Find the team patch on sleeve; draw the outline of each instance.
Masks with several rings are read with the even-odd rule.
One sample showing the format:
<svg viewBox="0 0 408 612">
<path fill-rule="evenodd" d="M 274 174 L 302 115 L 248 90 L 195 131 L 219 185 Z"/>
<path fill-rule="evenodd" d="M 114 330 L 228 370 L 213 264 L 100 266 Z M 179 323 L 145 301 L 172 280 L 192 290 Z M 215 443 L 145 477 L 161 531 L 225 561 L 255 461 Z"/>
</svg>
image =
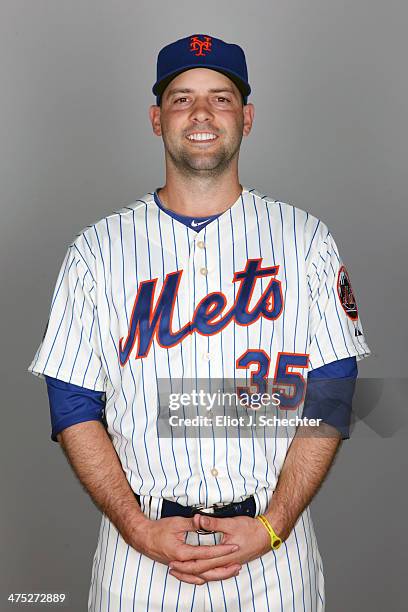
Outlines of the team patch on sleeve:
<svg viewBox="0 0 408 612">
<path fill-rule="evenodd" d="M 349 276 L 346 269 L 344 265 L 340 269 L 338 275 L 337 286 L 337 290 L 340 302 L 347 316 L 355 322 L 358 318 L 358 312 L 356 300 L 354 295 Z"/>
</svg>

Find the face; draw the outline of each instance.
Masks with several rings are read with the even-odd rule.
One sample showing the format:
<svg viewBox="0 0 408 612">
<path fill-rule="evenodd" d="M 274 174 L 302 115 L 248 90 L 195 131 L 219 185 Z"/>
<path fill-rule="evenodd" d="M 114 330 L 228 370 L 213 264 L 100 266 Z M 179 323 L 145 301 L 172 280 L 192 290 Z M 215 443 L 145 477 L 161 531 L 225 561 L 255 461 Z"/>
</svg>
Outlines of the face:
<svg viewBox="0 0 408 612">
<path fill-rule="evenodd" d="M 187 175 L 215 175 L 224 172 L 233 162 L 237 162 L 242 137 L 248 135 L 252 126 L 254 111 L 252 104 L 243 105 L 241 94 L 236 85 L 226 76 L 214 70 L 203 68 L 195 68 L 183 72 L 172 80 L 164 91 L 161 100 L 161 107 L 155 105 L 150 108 L 150 117 L 154 133 L 162 137 L 166 153 L 178 170 Z"/>
</svg>

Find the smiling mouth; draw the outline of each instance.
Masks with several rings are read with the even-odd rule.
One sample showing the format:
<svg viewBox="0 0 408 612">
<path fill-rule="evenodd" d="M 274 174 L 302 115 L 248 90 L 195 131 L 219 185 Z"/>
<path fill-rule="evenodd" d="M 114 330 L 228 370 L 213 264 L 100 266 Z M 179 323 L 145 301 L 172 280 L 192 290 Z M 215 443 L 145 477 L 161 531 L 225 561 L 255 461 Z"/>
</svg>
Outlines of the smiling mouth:
<svg viewBox="0 0 408 612">
<path fill-rule="evenodd" d="M 187 135 L 186 137 L 189 142 L 198 143 L 208 143 L 213 142 L 218 139 L 217 135 L 213 133 L 207 132 L 198 132 Z"/>
</svg>

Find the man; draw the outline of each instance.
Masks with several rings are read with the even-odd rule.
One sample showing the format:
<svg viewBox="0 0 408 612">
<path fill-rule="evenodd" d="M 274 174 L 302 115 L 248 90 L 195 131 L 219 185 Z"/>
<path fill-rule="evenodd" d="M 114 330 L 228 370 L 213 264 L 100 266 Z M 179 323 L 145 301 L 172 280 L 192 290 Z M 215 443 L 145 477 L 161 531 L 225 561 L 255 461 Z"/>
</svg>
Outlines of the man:
<svg viewBox="0 0 408 612">
<path fill-rule="evenodd" d="M 156 104 L 149 109 L 153 133 L 164 140 L 166 185 L 83 230 L 68 248 L 56 285 L 46 332 L 29 371 L 47 379 L 52 421 L 52 440 L 59 441 L 79 479 L 103 514 L 94 560 L 88 610 L 224 610 L 324 610 L 324 580 L 321 560 L 308 506 L 331 466 L 342 438 L 347 438 L 351 392 L 342 391 L 328 412 L 315 392 L 303 404 L 306 378 L 356 380 L 356 360 L 369 355 L 349 278 L 327 225 L 302 210 L 267 197 L 239 183 L 238 160 L 242 138 L 249 135 L 255 118 L 243 49 L 208 35 L 193 35 L 163 47 L 157 59 Z M 215 380 L 240 382 L 241 391 L 263 390 L 272 378 L 280 402 L 276 414 L 287 417 L 303 409 L 303 417 L 324 416 L 312 426 L 265 426 L 260 436 L 242 425 L 227 426 L 225 435 L 190 435 L 160 435 L 162 381 L 210 383 Z M 239 415 L 239 401 L 232 412 Z"/>
</svg>

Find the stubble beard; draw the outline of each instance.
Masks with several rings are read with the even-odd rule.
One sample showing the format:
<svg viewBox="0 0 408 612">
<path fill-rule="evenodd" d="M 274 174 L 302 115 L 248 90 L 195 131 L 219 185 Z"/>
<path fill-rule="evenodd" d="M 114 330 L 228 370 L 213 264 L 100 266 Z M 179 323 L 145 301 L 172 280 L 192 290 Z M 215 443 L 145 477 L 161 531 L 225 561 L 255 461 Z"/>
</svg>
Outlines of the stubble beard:
<svg viewBox="0 0 408 612">
<path fill-rule="evenodd" d="M 188 143 L 185 147 L 176 145 L 170 142 L 163 136 L 163 140 L 166 152 L 171 160 L 173 164 L 182 175 L 188 177 L 218 177 L 228 170 L 235 157 L 238 156 L 243 134 L 235 136 L 233 140 L 219 147 L 213 154 L 206 151 L 194 153 L 190 153 L 187 149 Z"/>
</svg>

